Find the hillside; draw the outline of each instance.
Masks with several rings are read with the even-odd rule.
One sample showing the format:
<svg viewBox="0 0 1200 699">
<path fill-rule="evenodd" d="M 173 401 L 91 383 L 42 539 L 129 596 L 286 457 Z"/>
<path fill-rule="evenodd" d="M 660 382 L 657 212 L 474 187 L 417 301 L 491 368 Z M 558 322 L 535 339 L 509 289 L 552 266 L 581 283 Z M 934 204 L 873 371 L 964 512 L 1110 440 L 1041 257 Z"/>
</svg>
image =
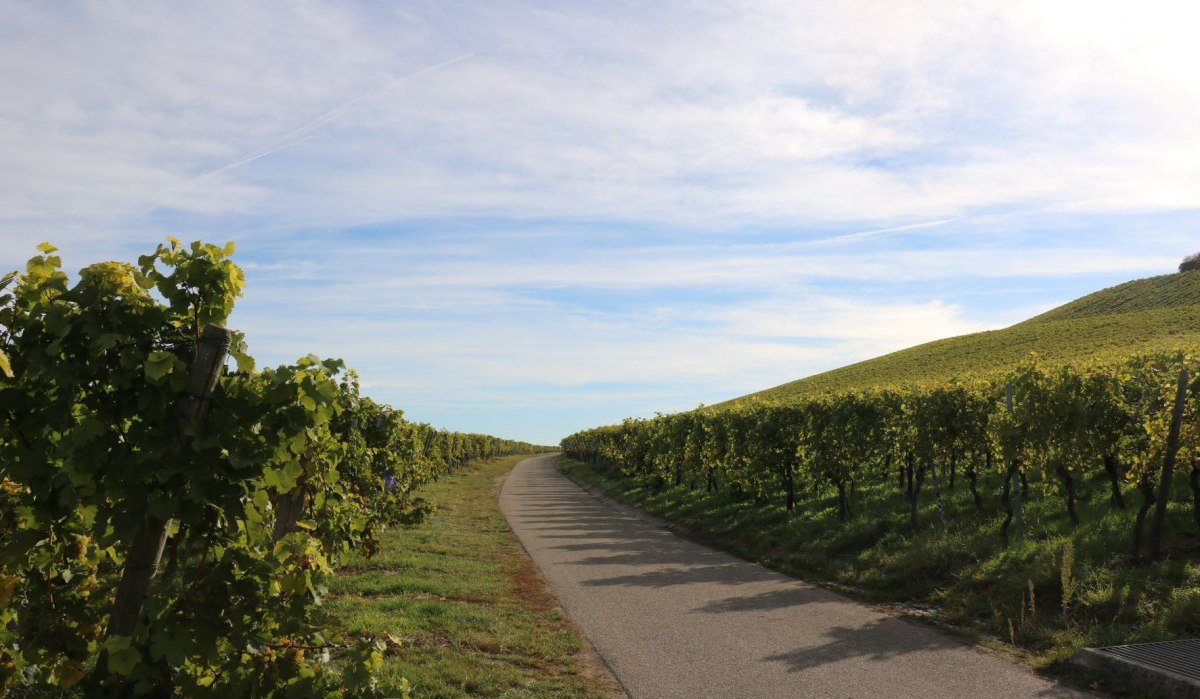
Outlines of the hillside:
<svg viewBox="0 0 1200 699">
<path fill-rule="evenodd" d="M 790 400 L 817 393 L 972 376 L 984 376 L 1004 371 L 1035 352 L 1049 364 L 1094 359 L 1145 351 L 1200 347 L 1200 272 L 1184 272 L 1131 281 L 1084 296 L 1038 316 L 1003 329 L 960 336 L 930 342 L 784 384 L 746 396 L 774 400 Z"/>
<path fill-rule="evenodd" d="M 1096 316 L 1126 314 L 1163 309 L 1173 309 L 1200 304 L 1200 274 L 1188 273 L 1176 273 L 1131 281 L 1090 294 L 1023 322 L 1019 325 L 1086 318 Z"/>
</svg>

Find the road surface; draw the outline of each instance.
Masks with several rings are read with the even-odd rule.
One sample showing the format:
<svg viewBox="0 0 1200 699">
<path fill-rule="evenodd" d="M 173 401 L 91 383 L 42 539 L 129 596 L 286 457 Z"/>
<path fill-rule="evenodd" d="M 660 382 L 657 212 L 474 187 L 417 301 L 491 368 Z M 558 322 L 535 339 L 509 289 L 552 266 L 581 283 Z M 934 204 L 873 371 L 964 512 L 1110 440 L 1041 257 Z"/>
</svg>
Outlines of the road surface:
<svg viewBox="0 0 1200 699">
<path fill-rule="evenodd" d="M 829 591 L 680 538 L 649 517 L 589 494 L 561 474 L 548 454 L 522 461 L 505 480 L 500 499 L 502 511 L 568 614 L 581 629 L 631 697 L 651 699 L 722 697 L 873 698 L 968 699 L 1093 696 L 1046 681 L 1012 660 L 920 624 L 893 617 Z"/>
</svg>

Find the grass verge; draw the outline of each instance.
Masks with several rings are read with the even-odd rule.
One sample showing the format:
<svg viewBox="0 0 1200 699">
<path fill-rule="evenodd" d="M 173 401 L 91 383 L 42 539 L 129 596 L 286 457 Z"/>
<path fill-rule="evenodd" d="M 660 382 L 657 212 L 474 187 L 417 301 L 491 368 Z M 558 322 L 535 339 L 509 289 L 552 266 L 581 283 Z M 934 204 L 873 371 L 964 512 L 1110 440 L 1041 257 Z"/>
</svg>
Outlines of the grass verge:
<svg viewBox="0 0 1200 699">
<path fill-rule="evenodd" d="M 422 496 L 437 504 L 437 512 L 420 526 L 385 532 L 381 553 L 370 560 L 352 559 L 334 580 L 325 610 L 332 631 L 390 633 L 406 641 L 399 653 L 387 656 L 380 685 L 398 694 L 401 677 L 409 679 L 416 699 L 469 696 L 575 698 L 612 696 L 611 679 L 589 662 L 581 637 L 557 607 L 557 603 L 513 535 L 498 506 L 496 482 L 524 457 L 515 456 L 469 466 L 423 489 Z"/>
<path fill-rule="evenodd" d="M 1029 500 L 1026 511 L 1027 541 L 1004 548 L 999 530 L 1003 515 L 996 507 L 978 513 L 964 484 L 944 492 L 948 522 L 942 526 L 930 495 L 925 495 L 917 530 L 912 530 L 902 495 L 883 485 L 857 492 L 850 520 L 838 521 L 836 495 L 813 493 L 790 518 L 781 505 L 670 484 L 657 487 L 560 455 L 559 462 L 566 473 L 622 501 L 684 527 L 705 543 L 794 576 L 833 587 L 865 601 L 903 606 L 919 615 L 991 646 L 1020 655 L 1035 668 L 1075 682 L 1096 680 L 1065 662 L 1081 647 L 1164 640 L 1200 635 L 1200 539 L 1193 530 L 1175 528 L 1168 539 L 1169 556 L 1159 562 L 1136 562 L 1125 555 L 1135 507 L 1117 511 L 1107 504 L 1105 483 L 1082 484 L 1079 527 L 1071 528 L 1059 498 L 1050 493 Z M 1131 696 L 1157 696 L 1138 689 L 1111 685 L 1106 688 Z M 1031 483 L 1034 491 L 1048 484 Z"/>
</svg>

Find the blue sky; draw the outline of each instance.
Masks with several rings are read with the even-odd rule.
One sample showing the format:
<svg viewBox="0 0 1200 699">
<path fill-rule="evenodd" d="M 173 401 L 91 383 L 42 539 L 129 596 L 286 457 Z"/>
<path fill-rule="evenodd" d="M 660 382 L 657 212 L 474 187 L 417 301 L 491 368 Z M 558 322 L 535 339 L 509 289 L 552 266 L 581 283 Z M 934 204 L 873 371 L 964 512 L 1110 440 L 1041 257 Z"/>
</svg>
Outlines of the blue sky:
<svg viewBox="0 0 1200 699">
<path fill-rule="evenodd" d="M 579 428 L 718 401 L 927 340 L 1007 325 L 1103 286 L 1173 270 L 1181 257 L 1200 248 L 1199 45 L 1191 36 L 1200 12 L 1180 2 L 667 2 L 49 3 L 7 1 L 0 8 L 0 269 L 18 268 L 42 239 L 60 245 L 69 267 L 144 254 L 166 236 L 236 243 L 249 286 L 229 324 L 245 332 L 260 363 L 282 363 L 311 352 L 342 357 L 361 374 L 368 393 L 434 425 L 551 443 Z"/>
</svg>

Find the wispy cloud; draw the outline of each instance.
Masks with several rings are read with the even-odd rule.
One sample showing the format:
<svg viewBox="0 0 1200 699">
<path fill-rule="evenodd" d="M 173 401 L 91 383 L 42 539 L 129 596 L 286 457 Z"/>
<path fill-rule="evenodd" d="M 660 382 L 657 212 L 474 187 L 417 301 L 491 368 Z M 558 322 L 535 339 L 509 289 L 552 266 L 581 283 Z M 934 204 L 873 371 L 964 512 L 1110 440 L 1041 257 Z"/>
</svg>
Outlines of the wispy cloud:
<svg viewBox="0 0 1200 699">
<path fill-rule="evenodd" d="M 352 359 L 372 387 L 420 417 L 463 428 L 488 429 L 488 415 L 521 436 L 549 440 L 592 422 L 714 401 L 933 337 L 1003 324 L 1101 285 L 1167 270 L 1192 244 L 1200 218 L 1200 87 L 1193 75 L 1200 48 L 1191 35 L 1200 11 L 1177 2 L 970 2 L 814 3 L 773 2 L 538 5 L 518 2 L 294 3 L 281 7 L 221 0 L 200 6 L 15 3 L 0 5 L 0 267 L 17 267 L 40 239 L 60 243 L 71 265 L 141 253 L 166 235 L 237 241 L 252 285 L 235 318 L 272 362 L 314 349 Z"/>
<path fill-rule="evenodd" d="M 249 154 L 203 175 L 198 179 L 205 179 L 231 170 L 300 143 L 314 136 L 316 131 L 328 124 L 356 105 L 371 99 L 377 98 L 408 80 L 444 67 L 469 59 L 474 54 L 466 53 L 451 59 L 424 67 L 393 80 L 383 87 L 365 93 L 333 108 L 310 121 L 278 138 L 268 145 L 260 148 Z"/>
</svg>

